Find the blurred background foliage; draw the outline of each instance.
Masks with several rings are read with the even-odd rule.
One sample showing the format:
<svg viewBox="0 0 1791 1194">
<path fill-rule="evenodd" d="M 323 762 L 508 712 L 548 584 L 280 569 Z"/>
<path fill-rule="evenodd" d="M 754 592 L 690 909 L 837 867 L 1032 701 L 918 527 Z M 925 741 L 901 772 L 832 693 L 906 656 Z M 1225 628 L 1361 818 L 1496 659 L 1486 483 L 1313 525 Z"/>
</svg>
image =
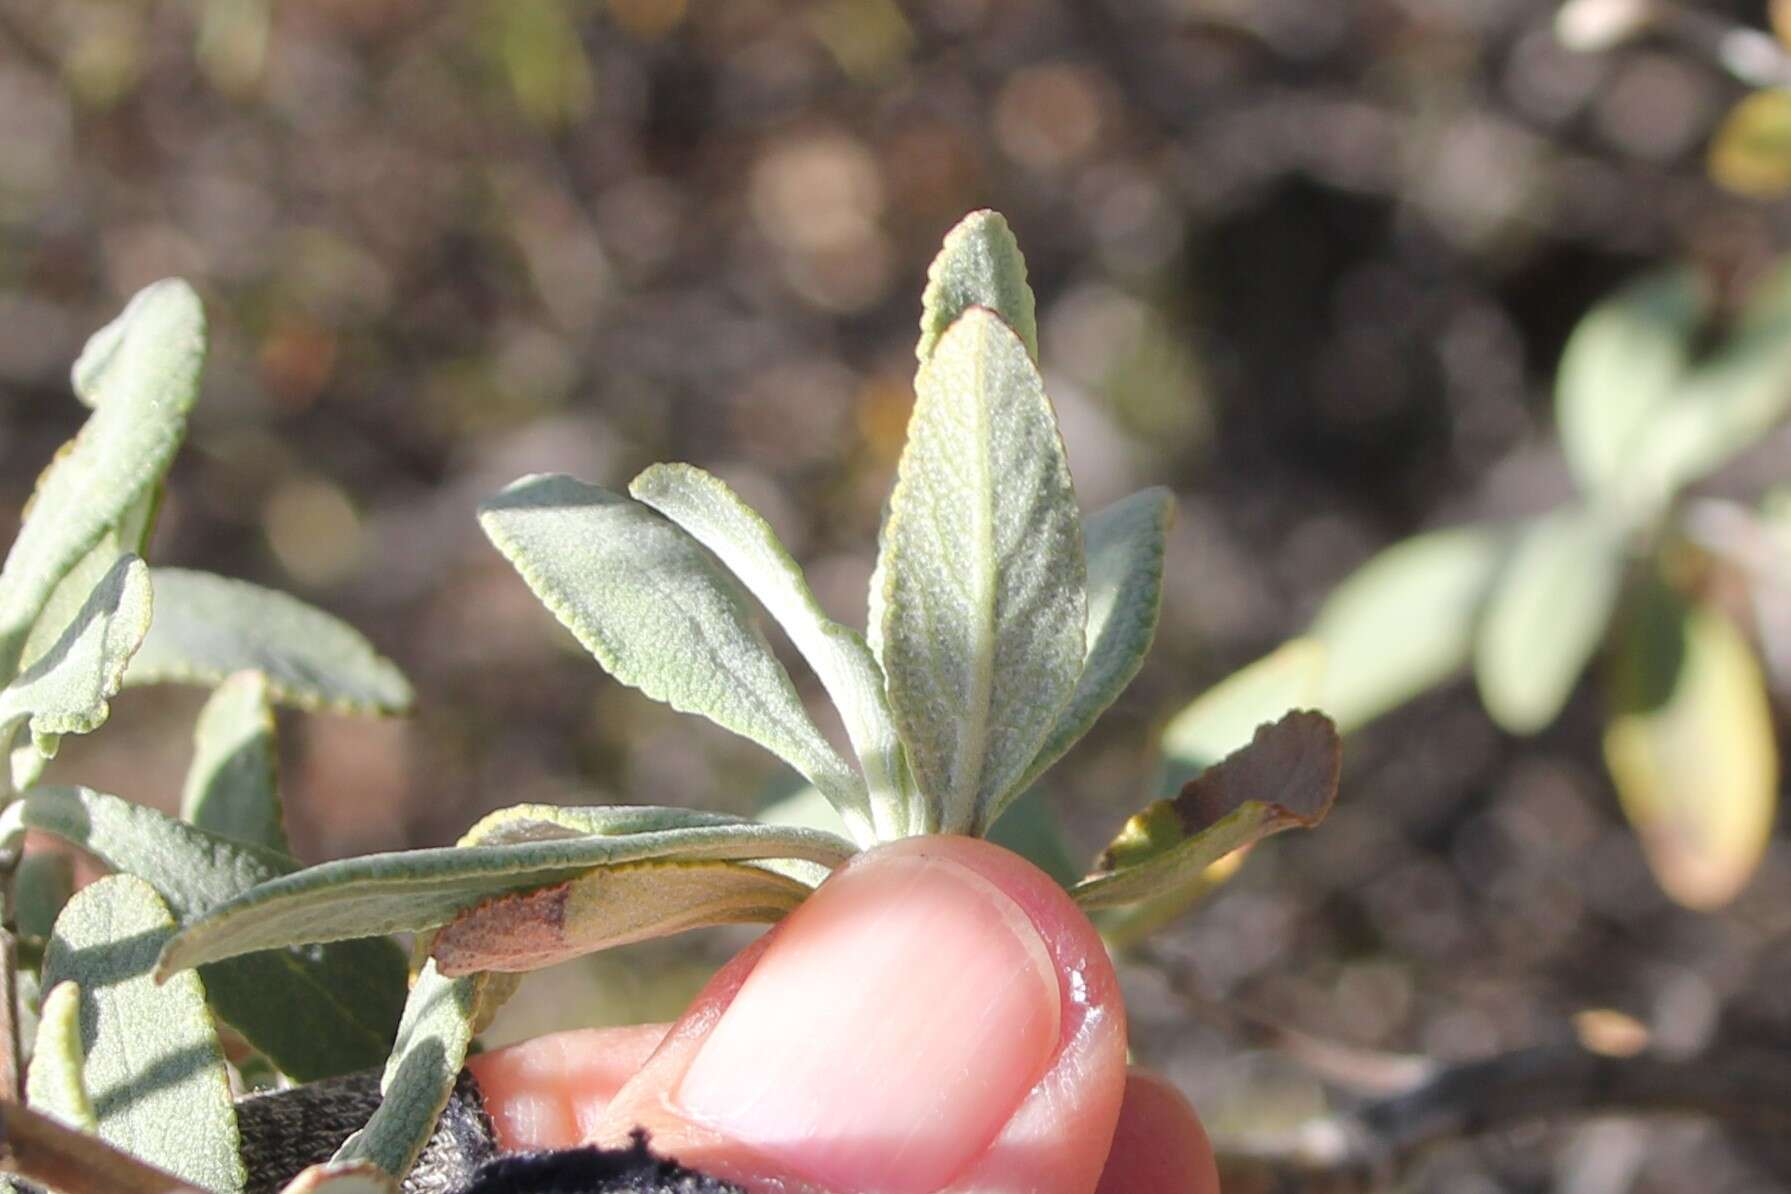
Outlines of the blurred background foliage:
<svg viewBox="0 0 1791 1194">
<path fill-rule="evenodd" d="M 1121 705 L 1048 779 L 1080 860 L 1160 781 L 1155 734 L 1191 698 L 1323 618 L 1330 592 L 1378 551 L 1420 532 L 1471 524 L 1509 527 L 1572 501 L 1585 472 L 1555 435 L 1556 374 L 1571 332 L 1597 301 L 1670 265 L 1697 279 L 1710 305 L 1686 341 L 1696 356 L 1790 244 L 1791 130 L 1781 4 L 1468 0 L 0 0 L 0 509 L 18 510 L 41 463 L 81 420 L 65 372 L 85 336 L 146 281 L 181 273 L 206 295 L 213 335 L 206 385 L 161 518 L 154 557 L 286 587 L 356 623 L 412 676 L 421 698 L 409 722 L 300 717 L 282 727 L 291 839 L 303 859 L 450 840 L 483 811 L 521 801 L 644 801 L 749 811 L 784 782 L 753 749 L 612 684 L 559 633 L 477 531 L 474 503 L 523 471 L 562 470 L 614 486 L 654 459 L 700 460 L 768 515 L 836 617 L 859 623 L 876 524 L 908 412 L 921 276 L 944 231 L 968 208 L 1002 209 L 1027 249 L 1047 369 L 1085 507 L 1161 482 L 1180 498 L 1160 643 Z M 1351 739 L 1341 803 L 1320 832 L 1274 841 L 1126 973 L 1137 1053 L 1188 1090 L 1218 1133 L 1297 1122 L 1335 1094 L 1294 1060 L 1240 1040 L 1214 1006 L 1239 1007 L 1360 1048 L 1464 1058 L 1590 1032 L 1683 1055 L 1723 1042 L 1791 1046 L 1791 854 L 1777 837 L 1720 912 L 1689 911 L 1662 892 L 1611 783 L 1625 753 L 1597 667 L 1516 738 L 1489 720 L 1465 671 L 1384 713 Z M 1775 427 L 1696 482 L 1672 524 L 1690 531 L 1628 560 L 1641 628 L 1669 626 L 1733 674 L 1736 642 L 1778 710 L 1790 684 L 1784 482 L 1791 437 Z M 1781 1188 L 1786 1158 L 1707 1124 L 1612 1122 L 1501 1134 L 1434 1152 L 1415 1189 L 1746 1192 Z M 738 937 L 720 934 L 610 954 L 526 987 L 503 1031 L 669 1015 Z M 173 808 L 202 694 L 125 693 L 106 734 L 69 745 L 53 774 Z M 1436 634 L 1441 606 L 1425 599 L 1381 632 L 1389 645 Z M 1777 588 L 1733 588 L 1738 559 Z"/>
</svg>

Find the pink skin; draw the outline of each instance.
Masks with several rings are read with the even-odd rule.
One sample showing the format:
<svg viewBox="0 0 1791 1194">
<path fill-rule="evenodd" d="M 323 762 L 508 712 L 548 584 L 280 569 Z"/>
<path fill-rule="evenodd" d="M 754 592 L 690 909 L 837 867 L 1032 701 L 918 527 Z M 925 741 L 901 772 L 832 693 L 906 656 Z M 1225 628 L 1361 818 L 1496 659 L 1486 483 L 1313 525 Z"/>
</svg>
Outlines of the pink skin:
<svg viewBox="0 0 1791 1194">
<path fill-rule="evenodd" d="M 975 839 L 927 836 L 884 845 L 854 859 L 801 908 L 722 969 L 675 1025 L 556 1034 L 471 1060 L 505 1145 L 514 1149 L 621 1143 L 636 1126 L 648 1128 L 658 1151 L 766 1194 L 1020 1194 L 1217 1194 L 1211 1154 L 1194 1114 L 1171 1088 L 1126 1070 L 1124 1015 L 1117 983 L 1096 931 L 1055 883 L 1015 855 Z M 1125 1147 L 1106 1163 L 1116 1130 Z"/>
</svg>

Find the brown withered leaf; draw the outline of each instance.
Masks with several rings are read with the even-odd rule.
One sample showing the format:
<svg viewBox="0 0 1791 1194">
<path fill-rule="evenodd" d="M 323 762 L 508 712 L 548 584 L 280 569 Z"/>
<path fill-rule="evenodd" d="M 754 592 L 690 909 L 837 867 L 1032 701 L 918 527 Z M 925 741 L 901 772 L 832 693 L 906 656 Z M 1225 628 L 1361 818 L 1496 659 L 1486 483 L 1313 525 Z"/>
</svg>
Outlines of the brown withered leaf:
<svg viewBox="0 0 1791 1194">
<path fill-rule="evenodd" d="M 1341 742 L 1332 720 L 1316 711 L 1295 711 L 1259 728 L 1250 743 L 1184 785 L 1177 797 L 1154 802 L 1133 816 L 1100 856 L 1093 871 L 1072 892 L 1086 908 L 1110 907 L 1161 896 L 1197 879 L 1209 864 L 1262 838 L 1289 828 L 1309 828 L 1321 822 L 1335 800 L 1341 765 Z"/>
</svg>

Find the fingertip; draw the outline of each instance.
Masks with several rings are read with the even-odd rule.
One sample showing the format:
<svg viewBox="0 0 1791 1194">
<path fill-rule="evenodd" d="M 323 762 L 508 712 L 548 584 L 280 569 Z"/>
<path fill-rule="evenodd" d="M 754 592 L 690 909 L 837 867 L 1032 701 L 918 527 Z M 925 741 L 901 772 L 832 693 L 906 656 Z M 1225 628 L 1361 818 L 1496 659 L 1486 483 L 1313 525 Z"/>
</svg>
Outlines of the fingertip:
<svg viewBox="0 0 1791 1194">
<path fill-rule="evenodd" d="M 651 1131 L 657 1148 L 691 1166 L 756 1188 L 853 1190 L 862 1194 L 899 1194 L 962 1189 L 1026 1189 L 1037 1194 L 1088 1194 L 1107 1153 L 1124 1083 L 1124 1015 L 1114 974 L 1098 935 L 1059 885 L 1020 858 L 987 842 L 931 836 L 890 844 L 861 855 L 712 983 L 648 1065 L 619 1093 L 592 1142 L 617 1144 L 637 1125 Z"/>
<path fill-rule="evenodd" d="M 466 1066 L 478 1081 L 501 1148 L 511 1151 L 575 1146 L 594 1130 L 617 1091 L 641 1068 L 666 1036 L 668 1024 L 652 1024 L 611 1028 L 575 1030 L 550 1034 L 469 1058 Z"/>
<path fill-rule="evenodd" d="M 1133 1069 L 1127 1076 L 1124 1097 L 1107 1162 L 1095 1194 L 1221 1194 L 1213 1149 L 1194 1108 L 1179 1089 L 1153 1074 Z"/>
</svg>

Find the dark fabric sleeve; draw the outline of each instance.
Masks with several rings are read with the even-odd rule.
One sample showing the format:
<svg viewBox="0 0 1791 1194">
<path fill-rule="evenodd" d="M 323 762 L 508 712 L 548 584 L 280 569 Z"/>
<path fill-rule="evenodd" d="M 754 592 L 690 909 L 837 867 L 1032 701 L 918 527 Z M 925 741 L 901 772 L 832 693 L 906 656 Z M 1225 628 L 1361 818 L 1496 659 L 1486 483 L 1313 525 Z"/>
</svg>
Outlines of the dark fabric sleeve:
<svg viewBox="0 0 1791 1194">
<path fill-rule="evenodd" d="M 500 1157 L 492 1124 L 476 1081 L 464 1072 L 428 1146 L 402 1187 L 403 1194 L 740 1194 L 739 1188 L 689 1171 L 651 1153 L 644 1135 L 637 1136 L 631 1149 L 584 1148 Z M 237 1104 L 243 1153 L 250 1177 L 246 1194 L 274 1194 L 304 1167 L 326 1161 L 348 1136 L 365 1124 L 379 1103 L 379 1074 L 371 1072 L 313 1083 L 290 1090 L 245 1098 Z"/>
</svg>

